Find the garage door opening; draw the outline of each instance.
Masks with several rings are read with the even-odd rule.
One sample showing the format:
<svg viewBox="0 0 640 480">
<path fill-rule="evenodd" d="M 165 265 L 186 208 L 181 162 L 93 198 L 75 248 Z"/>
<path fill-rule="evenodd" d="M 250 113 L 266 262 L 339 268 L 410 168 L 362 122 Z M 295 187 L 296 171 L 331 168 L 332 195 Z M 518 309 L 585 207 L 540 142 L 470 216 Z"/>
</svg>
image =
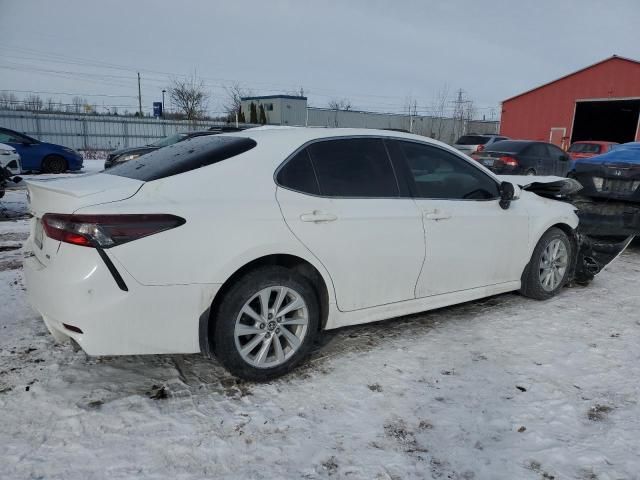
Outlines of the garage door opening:
<svg viewBox="0 0 640 480">
<path fill-rule="evenodd" d="M 640 110 L 640 99 L 634 100 L 588 101 L 577 101 L 571 142 L 588 140 L 607 141 L 622 143 L 634 141 L 637 133 Z"/>
</svg>

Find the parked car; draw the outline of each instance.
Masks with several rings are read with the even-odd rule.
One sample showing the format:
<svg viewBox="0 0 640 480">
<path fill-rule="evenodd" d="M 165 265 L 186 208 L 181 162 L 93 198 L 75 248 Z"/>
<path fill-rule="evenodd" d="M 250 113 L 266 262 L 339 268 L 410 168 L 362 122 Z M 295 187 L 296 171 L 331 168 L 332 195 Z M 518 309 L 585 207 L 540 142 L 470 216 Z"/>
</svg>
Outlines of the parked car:
<svg viewBox="0 0 640 480">
<path fill-rule="evenodd" d="M 249 130 L 237 133 L 191 138 L 90 176 L 28 182 L 33 225 L 26 247 L 24 270 L 29 299 L 57 340 L 73 339 L 90 355 L 193 353 L 214 354 L 235 376 L 262 381 L 284 374 L 304 359 L 320 330 L 381 320 L 516 290 L 531 298 L 546 299 L 556 295 L 571 276 L 578 222 L 574 205 L 544 198 L 505 181 L 455 149 L 425 137 L 382 130 L 293 128 Z"/>
<path fill-rule="evenodd" d="M 567 151 L 572 160 L 576 160 L 582 158 L 588 158 L 608 152 L 616 145 L 619 145 L 615 142 L 595 141 L 579 141 L 573 143 Z"/>
<path fill-rule="evenodd" d="M 21 173 L 21 161 L 20 156 L 15 149 L 9 145 L 0 143 L 0 168 L 4 168 L 9 171 L 12 175 L 16 175 Z"/>
<path fill-rule="evenodd" d="M 0 128 L 0 142 L 8 145 L 14 148 L 20 156 L 22 169 L 24 171 L 37 171 L 45 173 L 62 173 L 68 170 L 75 171 L 82 169 L 83 163 L 83 157 L 76 151 L 67 147 L 50 143 L 42 142 L 26 135 L 6 128 Z"/>
<path fill-rule="evenodd" d="M 469 134 L 461 136 L 452 146 L 460 151 L 470 156 L 479 153 L 496 142 L 509 139 L 508 137 L 490 134 Z"/>
<path fill-rule="evenodd" d="M 504 175 L 547 175 L 566 176 L 571 168 L 571 163 L 566 152 L 552 144 L 544 142 L 524 140 L 508 140 L 495 143 L 486 148 L 476 159 L 483 165 L 496 173 Z"/>
<path fill-rule="evenodd" d="M 640 203 L 640 142 L 631 142 L 625 144 L 617 145 L 613 150 L 601 155 L 577 160 L 574 164 L 570 175 L 581 183 L 583 187 L 582 195 L 593 198 L 625 200 L 629 202 Z"/>
<path fill-rule="evenodd" d="M 129 161 L 156 150 L 196 136 L 213 135 L 227 132 L 231 132 L 244 130 L 244 128 L 233 127 L 229 126 L 212 127 L 204 131 L 183 132 L 174 134 L 147 145 L 136 147 L 131 147 L 115 150 L 110 153 L 105 161 L 104 168 L 107 169 L 117 164 Z"/>
</svg>

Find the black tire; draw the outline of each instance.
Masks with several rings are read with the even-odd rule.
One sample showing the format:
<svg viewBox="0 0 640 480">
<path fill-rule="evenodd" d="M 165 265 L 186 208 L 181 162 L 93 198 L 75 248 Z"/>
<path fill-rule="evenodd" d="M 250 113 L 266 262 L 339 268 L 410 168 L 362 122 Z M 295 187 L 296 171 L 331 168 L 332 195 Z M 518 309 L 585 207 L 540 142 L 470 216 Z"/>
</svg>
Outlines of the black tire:
<svg viewBox="0 0 640 480">
<path fill-rule="evenodd" d="M 255 381 L 265 381 L 282 376 L 290 371 L 300 363 L 309 353 L 318 330 L 320 312 L 316 291 L 306 278 L 292 270 L 277 266 L 270 266 L 256 269 L 240 279 L 225 295 L 216 313 L 214 336 L 214 354 L 227 369 L 234 375 L 243 379 Z M 260 291 L 266 288 L 280 286 L 292 289 L 300 295 L 306 304 L 308 317 L 307 330 L 298 349 L 282 364 L 267 368 L 259 368 L 245 361 L 238 350 L 235 335 L 236 320 L 245 304 Z M 273 347 L 269 347 L 267 355 L 271 352 Z"/>
<path fill-rule="evenodd" d="M 66 160 L 62 157 L 57 155 L 49 155 L 43 160 L 42 165 L 42 172 L 47 173 L 57 174 L 64 173 L 67 169 L 67 164 Z"/>
<path fill-rule="evenodd" d="M 567 283 L 573 261 L 573 247 L 572 243 L 565 232 L 558 228 L 553 227 L 544 234 L 539 241 L 534 250 L 530 261 L 522 275 L 520 293 L 527 297 L 538 300 L 546 300 L 556 295 Z M 561 279 L 555 287 L 550 290 L 545 288 L 542 283 L 541 276 L 541 267 L 543 253 L 549 244 L 555 240 L 559 240 L 563 243 L 567 253 L 567 264 Z"/>
</svg>

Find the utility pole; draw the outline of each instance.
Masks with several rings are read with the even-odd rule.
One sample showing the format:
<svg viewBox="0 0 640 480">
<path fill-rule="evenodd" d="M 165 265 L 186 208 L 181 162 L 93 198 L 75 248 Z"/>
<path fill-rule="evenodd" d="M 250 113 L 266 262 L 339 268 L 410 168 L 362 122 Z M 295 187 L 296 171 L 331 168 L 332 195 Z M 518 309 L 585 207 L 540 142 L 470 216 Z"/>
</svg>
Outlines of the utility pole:
<svg viewBox="0 0 640 480">
<path fill-rule="evenodd" d="M 140 75 L 139 71 L 137 74 L 138 86 L 138 90 L 139 110 L 139 116 L 141 117 L 143 116 L 142 111 L 141 91 Z"/>
</svg>

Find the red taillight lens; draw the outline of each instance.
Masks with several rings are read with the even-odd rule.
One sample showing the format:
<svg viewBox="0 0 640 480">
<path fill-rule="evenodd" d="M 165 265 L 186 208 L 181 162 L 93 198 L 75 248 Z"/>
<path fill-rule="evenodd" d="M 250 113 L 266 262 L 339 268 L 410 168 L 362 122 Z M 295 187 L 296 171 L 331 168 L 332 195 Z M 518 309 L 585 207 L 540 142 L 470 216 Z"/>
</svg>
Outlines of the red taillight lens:
<svg viewBox="0 0 640 480">
<path fill-rule="evenodd" d="M 514 166 L 518 166 L 518 161 L 514 157 L 508 156 L 501 156 L 500 159 L 500 161 L 504 163 L 505 165 Z"/>
<path fill-rule="evenodd" d="M 180 226 L 186 222 L 183 218 L 166 214 L 141 214 L 105 215 L 76 215 L 47 213 L 42 218 L 42 224 L 47 236 L 55 240 L 82 246 L 108 248 Z"/>
</svg>

